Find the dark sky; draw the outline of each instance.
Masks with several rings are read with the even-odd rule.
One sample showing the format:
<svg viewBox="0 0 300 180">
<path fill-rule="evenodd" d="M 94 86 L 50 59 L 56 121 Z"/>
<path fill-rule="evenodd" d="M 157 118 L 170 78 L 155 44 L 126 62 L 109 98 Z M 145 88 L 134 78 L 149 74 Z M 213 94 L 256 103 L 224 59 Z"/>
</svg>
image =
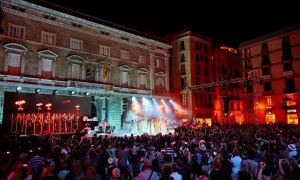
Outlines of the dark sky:
<svg viewBox="0 0 300 180">
<path fill-rule="evenodd" d="M 220 0 L 154 0 L 89 0 L 44 0 L 44 1 L 60 5 L 78 11 L 134 29 L 152 35 L 163 37 L 183 29 L 188 29 L 201 34 L 212 38 L 216 45 L 221 45 L 223 44 L 237 47 L 239 43 L 296 24 L 300 24 L 299 6 L 296 4 L 297 0 L 275 0 L 271 1 L 242 0 L 238 1 L 226 0 L 228 1 Z"/>
</svg>

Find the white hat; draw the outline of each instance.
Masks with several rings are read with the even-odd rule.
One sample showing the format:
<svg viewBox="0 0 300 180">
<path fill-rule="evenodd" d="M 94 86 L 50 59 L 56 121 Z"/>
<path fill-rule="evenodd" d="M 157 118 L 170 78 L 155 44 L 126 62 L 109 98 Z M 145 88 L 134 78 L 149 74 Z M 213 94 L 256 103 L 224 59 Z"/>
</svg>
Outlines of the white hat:
<svg viewBox="0 0 300 180">
<path fill-rule="evenodd" d="M 200 150 L 204 150 L 202 151 L 206 150 L 206 146 L 203 144 L 202 144 L 199 146 Z"/>
<path fill-rule="evenodd" d="M 288 147 L 291 151 L 296 151 L 296 147 L 295 144 L 289 144 Z"/>
<path fill-rule="evenodd" d="M 205 140 L 200 140 L 199 143 L 206 143 Z"/>
</svg>

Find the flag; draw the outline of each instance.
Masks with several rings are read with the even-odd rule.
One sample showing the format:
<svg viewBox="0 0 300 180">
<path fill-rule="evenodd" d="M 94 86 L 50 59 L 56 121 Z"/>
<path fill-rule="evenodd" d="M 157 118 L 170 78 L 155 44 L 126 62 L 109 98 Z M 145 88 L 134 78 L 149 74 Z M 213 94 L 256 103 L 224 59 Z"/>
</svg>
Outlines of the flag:
<svg viewBox="0 0 300 180">
<path fill-rule="evenodd" d="M 103 78 L 107 78 L 108 77 L 109 69 L 107 61 L 106 61 L 102 64 L 102 68 L 103 72 L 102 74 Z"/>
</svg>

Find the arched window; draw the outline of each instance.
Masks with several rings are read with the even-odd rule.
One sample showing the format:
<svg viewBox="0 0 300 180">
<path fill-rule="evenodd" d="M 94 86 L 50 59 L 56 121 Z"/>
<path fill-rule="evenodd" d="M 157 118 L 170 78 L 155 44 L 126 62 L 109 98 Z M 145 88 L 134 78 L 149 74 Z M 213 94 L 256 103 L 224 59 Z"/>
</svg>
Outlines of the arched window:
<svg viewBox="0 0 300 180">
<path fill-rule="evenodd" d="M 162 72 L 157 72 L 159 73 L 155 73 L 155 87 L 156 91 L 161 93 L 165 91 L 165 74 Z"/>
<path fill-rule="evenodd" d="M 119 67 L 120 74 L 119 75 L 119 84 L 124 87 L 126 87 L 130 86 L 130 73 L 132 69 L 127 65 L 123 65 Z"/>
<path fill-rule="evenodd" d="M 18 75 L 24 74 L 25 66 L 25 57 L 27 50 L 28 52 L 27 48 L 19 44 L 15 43 L 11 43 L 4 45 L 5 53 L 6 53 L 5 56 L 4 71 L 11 75 L 15 75 L 20 76 Z"/>
<path fill-rule="evenodd" d="M 148 70 L 144 68 L 141 68 L 137 70 L 138 72 L 138 87 L 141 89 L 146 89 L 150 88 L 148 86 L 148 82 L 149 70 Z"/>
<path fill-rule="evenodd" d="M 50 78 L 55 77 L 55 61 L 57 57 L 57 54 L 49 50 L 38 51 L 39 59 L 38 74 L 41 78 L 48 79 L 52 79 Z"/>
<path fill-rule="evenodd" d="M 68 78 L 74 80 L 80 80 L 85 78 L 85 69 L 84 64 L 85 60 L 80 56 L 76 55 L 72 55 L 67 58 L 68 62 Z"/>
</svg>

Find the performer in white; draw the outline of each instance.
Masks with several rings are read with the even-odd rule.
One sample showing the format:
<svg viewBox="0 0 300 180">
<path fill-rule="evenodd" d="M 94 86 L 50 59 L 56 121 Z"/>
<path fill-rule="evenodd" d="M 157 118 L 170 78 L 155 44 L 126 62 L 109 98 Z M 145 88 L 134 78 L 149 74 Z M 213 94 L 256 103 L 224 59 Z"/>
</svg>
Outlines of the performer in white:
<svg viewBox="0 0 300 180">
<path fill-rule="evenodd" d="M 101 124 L 102 126 L 103 132 L 106 133 L 106 128 L 108 124 L 106 120 L 107 119 L 104 119 Z"/>
</svg>

